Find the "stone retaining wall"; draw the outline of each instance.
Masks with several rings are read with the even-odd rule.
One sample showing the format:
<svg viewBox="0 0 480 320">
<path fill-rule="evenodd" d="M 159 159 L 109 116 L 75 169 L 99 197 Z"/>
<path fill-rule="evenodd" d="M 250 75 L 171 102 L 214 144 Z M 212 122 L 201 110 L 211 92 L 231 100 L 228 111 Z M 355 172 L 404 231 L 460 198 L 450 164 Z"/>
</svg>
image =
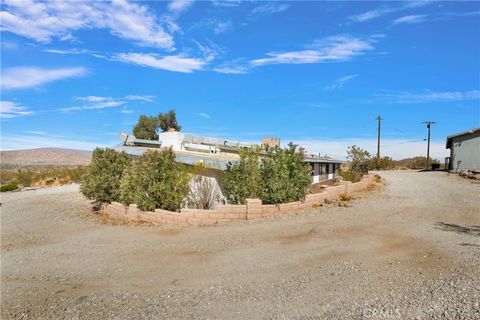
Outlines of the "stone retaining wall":
<svg viewBox="0 0 480 320">
<path fill-rule="evenodd" d="M 328 187 L 321 193 L 311 194 L 306 195 L 305 200 L 276 205 L 263 205 L 261 199 L 247 199 L 246 205 L 222 205 L 213 210 L 191 209 L 183 209 L 179 212 L 176 212 L 158 209 L 154 211 L 142 211 L 134 204 L 127 206 L 117 202 L 113 202 L 104 207 L 103 212 L 108 215 L 118 219 L 140 222 L 145 222 L 162 225 L 180 226 L 193 225 L 213 225 L 242 220 L 248 220 L 266 217 L 276 216 L 282 214 L 302 211 L 307 208 L 311 208 L 322 203 L 327 199 L 331 200 L 337 198 L 342 194 L 349 194 L 367 189 L 372 179 L 372 175 L 365 175 L 360 182 L 355 183 L 345 182 L 338 186 Z"/>
</svg>

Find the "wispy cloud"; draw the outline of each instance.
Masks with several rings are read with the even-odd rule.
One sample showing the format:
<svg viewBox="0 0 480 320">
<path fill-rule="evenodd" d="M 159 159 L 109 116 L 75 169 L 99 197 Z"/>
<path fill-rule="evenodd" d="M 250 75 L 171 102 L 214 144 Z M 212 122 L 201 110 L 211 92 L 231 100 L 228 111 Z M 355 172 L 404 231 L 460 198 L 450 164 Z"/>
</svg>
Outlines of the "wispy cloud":
<svg viewBox="0 0 480 320">
<path fill-rule="evenodd" d="M 348 75 L 340 78 L 334 81 L 332 84 L 325 86 L 324 90 L 329 91 L 336 90 L 341 88 L 349 81 L 357 77 L 359 75 L 355 74 L 351 74 L 353 75 Z"/>
<path fill-rule="evenodd" d="M 249 20 L 255 20 L 263 16 L 265 16 L 286 11 L 290 6 L 290 5 L 286 3 L 271 2 L 267 2 L 265 3 L 257 6 L 250 11 L 249 16 L 248 15 Z"/>
<path fill-rule="evenodd" d="M 454 91 L 448 91 L 438 92 L 428 90 L 419 93 L 402 91 L 403 92 L 387 92 L 379 93 L 375 94 L 375 97 L 390 103 L 418 103 L 441 102 L 463 101 L 474 100 L 480 100 L 480 90 L 473 90 L 464 92 Z"/>
<path fill-rule="evenodd" d="M 93 28 L 102 29 L 108 29 L 114 35 L 127 40 L 131 40 L 142 45 L 167 49 L 173 49 L 174 43 L 172 36 L 166 32 L 156 16 L 149 10 L 148 6 L 121 0 L 109 2 L 98 1 L 93 3 L 88 1 L 82 2 L 74 1 L 68 2 L 52 1 L 40 2 L 29 0 L 17 1 L 7 0 L 2 3 L 3 10 L 0 14 L 1 26 L 2 30 L 8 31 L 46 44 L 55 38 L 66 42 L 74 38 L 72 32 Z M 175 5 L 174 8 L 180 8 L 180 5 Z"/>
<path fill-rule="evenodd" d="M 31 111 L 27 110 L 27 108 L 22 106 L 16 102 L 8 101 L 0 101 L 0 118 L 3 119 L 7 119 L 14 118 L 22 116 L 32 115 L 34 113 Z"/>
<path fill-rule="evenodd" d="M 155 100 L 155 96 L 151 95 L 128 95 L 124 97 L 124 99 L 129 100 L 137 100 L 147 102 L 154 102 Z"/>
<path fill-rule="evenodd" d="M 64 55 L 90 55 L 99 58 L 108 59 L 107 56 L 106 56 L 95 51 L 90 50 L 86 49 L 70 48 L 72 49 L 45 49 L 42 51 L 49 53 L 59 54 Z"/>
<path fill-rule="evenodd" d="M 184 11 L 190 7 L 194 2 L 195 1 L 189 0 L 172 0 L 168 5 L 168 9 L 173 12 L 178 13 Z"/>
<path fill-rule="evenodd" d="M 249 63 L 249 62 L 244 59 L 238 59 L 232 61 L 226 62 L 214 68 L 213 71 L 220 73 L 227 74 L 244 74 L 249 72 L 249 71 L 252 67 Z"/>
<path fill-rule="evenodd" d="M 358 14 L 347 17 L 351 20 L 355 22 L 364 22 L 369 21 L 373 19 L 378 18 L 387 14 L 393 13 L 415 8 L 429 4 L 432 1 L 406 1 L 402 3 L 395 3 L 395 6 L 385 6 L 377 8 Z"/>
<path fill-rule="evenodd" d="M 2 90 L 22 89 L 36 87 L 52 82 L 65 79 L 79 77 L 83 76 L 87 74 L 87 69 L 82 67 L 65 68 L 49 69 L 33 67 L 14 67 L 6 69 L 2 73 L 2 77 L 1 86 Z"/>
<path fill-rule="evenodd" d="M 394 20 L 393 23 L 394 24 L 413 24 L 420 23 L 426 21 L 426 15 L 407 15 L 409 16 L 404 16 Z"/>
<path fill-rule="evenodd" d="M 368 51 L 374 49 L 371 38 L 366 40 L 344 35 L 339 35 L 322 39 L 315 42 L 310 46 L 313 49 L 307 50 L 293 51 L 277 53 L 269 53 L 267 58 L 256 59 L 251 61 L 252 66 L 258 66 L 270 64 L 296 64 L 319 63 L 342 61 L 346 61 L 349 60 L 355 56 L 363 54 Z"/>
<path fill-rule="evenodd" d="M 113 101 L 92 102 L 86 105 L 68 107 L 60 108 L 59 111 L 71 111 L 86 110 L 103 109 L 108 108 L 112 108 L 124 105 L 126 101 L 115 101 L 111 100 Z"/>
<path fill-rule="evenodd" d="M 194 114 L 198 116 L 206 119 L 210 119 L 211 117 L 209 114 L 205 113 L 196 113 Z"/>
<path fill-rule="evenodd" d="M 27 130 L 28 131 L 24 131 L 24 133 L 38 135 L 47 135 L 47 132 L 43 131 Z"/>
<path fill-rule="evenodd" d="M 241 4 L 241 0 L 212 0 L 212 5 L 216 6 L 217 7 L 236 7 L 240 5 Z"/>
<path fill-rule="evenodd" d="M 190 73 L 196 71 L 202 70 L 208 62 L 208 59 L 194 58 L 188 57 L 181 55 L 163 56 L 163 57 L 153 53 L 121 53 L 116 56 L 116 60 L 123 62 L 152 68 L 185 73 Z"/>
<path fill-rule="evenodd" d="M 232 23 L 230 20 L 226 20 L 222 21 L 217 20 L 212 22 L 211 27 L 215 34 L 221 34 L 226 32 L 232 30 L 233 26 L 232 27 Z"/>
<path fill-rule="evenodd" d="M 142 95 L 128 95 L 121 98 L 108 97 L 104 96 L 94 96 L 76 97 L 75 100 L 86 103 L 82 105 L 70 106 L 61 108 L 56 110 L 57 111 L 69 112 L 70 111 L 92 110 L 99 109 L 114 108 L 124 106 L 124 107 L 120 112 L 128 114 L 134 112 L 134 110 L 127 109 L 126 107 L 129 101 L 154 102 L 154 96 L 148 95 L 140 96 Z"/>
</svg>

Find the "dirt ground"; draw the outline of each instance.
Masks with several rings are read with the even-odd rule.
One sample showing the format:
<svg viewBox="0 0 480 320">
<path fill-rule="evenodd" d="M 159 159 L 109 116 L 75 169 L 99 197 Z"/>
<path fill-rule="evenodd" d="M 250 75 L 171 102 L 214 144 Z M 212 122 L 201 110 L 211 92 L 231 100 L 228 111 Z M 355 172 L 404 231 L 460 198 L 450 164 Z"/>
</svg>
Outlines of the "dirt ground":
<svg viewBox="0 0 480 320">
<path fill-rule="evenodd" d="M 167 318 L 226 319 L 363 319 L 480 319 L 480 184 L 441 172 L 392 171 L 379 173 L 386 181 L 384 186 L 349 202 L 347 207 L 331 206 L 323 207 L 300 214 L 213 227 L 193 227 L 169 230 L 156 226 L 111 224 L 91 214 L 89 202 L 82 197 L 75 185 L 1 195 L 1 319 L 160 319 Z"/>
</svg>

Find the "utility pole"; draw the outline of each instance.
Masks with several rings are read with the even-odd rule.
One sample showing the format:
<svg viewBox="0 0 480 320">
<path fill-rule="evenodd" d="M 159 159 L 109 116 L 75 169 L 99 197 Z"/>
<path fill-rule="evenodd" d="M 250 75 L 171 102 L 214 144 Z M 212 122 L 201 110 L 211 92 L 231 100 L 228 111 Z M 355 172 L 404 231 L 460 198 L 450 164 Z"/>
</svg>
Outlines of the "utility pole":
<svg viewBox="0 0 480 320">
<path fill-rule="evenodd" d="M 383 120 L 380 115 L 375 119 L 378 121 L 378 132 L 377 149 L 376 165 L 376 169 L 379 170 L 380 152 L 380 141 L 381 125 L 381 121 Z"/>
<path fill-rule="evenodd" d="M 434 121 L 426 121 L 421 123 L 426 124 L 428 129 L 427 146 L 427 156 L 426 165 L 426 169 L 428 169 L 429 163 L 430 144 L 430 135 L 431 125 L 437 123 Z"/>
</svg>

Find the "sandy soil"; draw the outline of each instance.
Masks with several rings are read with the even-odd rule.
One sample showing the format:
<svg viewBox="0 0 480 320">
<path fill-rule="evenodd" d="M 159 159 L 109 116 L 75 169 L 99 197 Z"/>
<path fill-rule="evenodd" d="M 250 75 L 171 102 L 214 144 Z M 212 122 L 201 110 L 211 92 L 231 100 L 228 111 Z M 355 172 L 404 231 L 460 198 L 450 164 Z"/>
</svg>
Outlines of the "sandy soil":
<svg viewBox="0 0 480 320">
<path fill-rule="evenodd" d="M 79 193 L 76 185 L 31 191 L 2 194 L 1 223 L 1 319 L 20 318 L 49 319 L 213 318 L 336 319 L 340 318 L 373 319 L 480 319 L 480 184 L 438 172 L 423 173 L 411 172 L 380 172 L 386 180 L 385 186 L 348 203 L 348 207 L 328 206 L 297 215 L 211 227 L 194 227 L 172 230 L 146 225 L 118 225 L 107 223 L 92 214 L 89 203 Z"/>
</svg>

